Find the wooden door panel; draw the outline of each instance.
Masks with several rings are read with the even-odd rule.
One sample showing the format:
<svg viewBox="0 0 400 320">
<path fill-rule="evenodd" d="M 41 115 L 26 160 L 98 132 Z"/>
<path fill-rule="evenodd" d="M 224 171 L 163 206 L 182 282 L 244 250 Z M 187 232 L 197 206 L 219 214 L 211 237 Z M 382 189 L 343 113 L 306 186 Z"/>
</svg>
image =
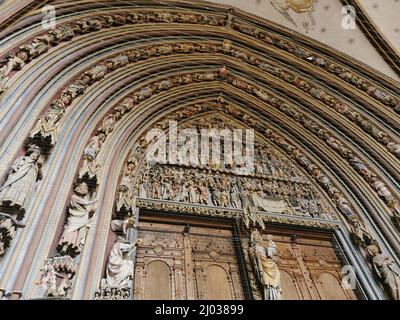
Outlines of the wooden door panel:
<svg viewBox="0 0 400 320">
<path fill-rule="evenodd" d="M 341 285 L 340 279 L 339 279 L 330 273 L 326 272 L 322 272 L 319 277 L 318 280 L 320 286 L 323 299 L 330 300 L 348 300 L 348 298 L 345 294 L 343 289 Z"/>
<path fill-rule="evenodd" d="M 202 270 L 201 275 L 196 277 L 196 284 L 198 288 L 202 288 L 203 292 L 198 292 L 198 299 L 214 299 L 219 300 L 223 299 L 230 300 L 239 300 L 244 298 L 237 261 L 236 253 L 234 245 L 232 232 L 228 230 L 224 230 L 204 228 L 192 228 L 190 235 L 190 241 L 192 245 L 193 259 L 198 270 Z M 216 282 L 220 284 L 218 287 L 220 292 L 212 292 Z M 216 274 L 211 273 L 209 270 L 215 270 Z"/>
<path fill-rule="evenodd" d="M 229 283 L 229 279 L 228 275 L 226 271 L 223 267 L 216 265 L 210 265 L 206 270 L 205 275 L 206 273 L 206 277 L 205 298 L 207 300 L 232 300 L 233 298 L 231 293 L 231 289 Z"/>
<path fill-rule="evenodd" d="M 146 283 L 143 298 L 146 300 L 172 300 L 172 285 L 171 276 L 172 276 L 170 267 L 164 261 L 156 260 L 149 263 L 147 267 Z"/>
<path fill-rule="evenodd" d="M 286 271 L 281 269 L 281 276 L 282 292 L 283 290 L 282 296 L 282 300 L 301 300 L 301 298 L 298 291 L 298 286 L 295 279 L 290 273 Z"/>
<path fill-rule="evenodd" d="M 142 246 L 138 248 L 136 256 L 135 281 L 135 299 L 167 299 L 186 299 L 184 263 L 184 247 L 183 226 L 168 226 L 161 224 L 141 222 L 139 226 L 138 231 L 138 237 L 143 238 L 143 242 Z M 159 290 L 162 286 L 163 292 Z M 156 274 L 159 270 L 160 275 Z"/>
<path fill-rule="evenodd" d="M 233 232 L 230 228 L 221 224 L 215 225 L 206 221 L 189 227 L 181 221 L 175 223 L 174 218 L 169 216 L 167 221 L 159 221 L 153 218 L 140 222 L 138 228 L 138 236 L 144 239 L 143 245 L 138 249 L 136 258 L 135 281 L 134 291 L 135 299 L 158 299 L 237 300 L 244 299 L 242 282 Z M 330 235 L 308 231 L 293 236 L 293 231 L 289 229 L 280 229 L 268 228 L 268 234 L 272 234 L 278 249 L 279 257 L 278 266 L 281 272 L 281 284 L 283 291 L 282 300 L 314 300 L 337 299 L 342 300 L 357 299 L 356 292 L 342 288 L 341 281 L 342 262 L 338 248 L 334 244 Z M 263 236 L 266 244 L 266 232 Z"/>
<path fill-rule="evenodd" d="M 243 299 L 244 295 L 235 250 L 232 231 L 224 229 L 194 226 L 188 229 L 183 225 L 176 225 L 168 223 L 140 222 L 138 229 L 138 237 L 144 238 L 143 245 L 138 249 L 136 257 L 135 286 L 135 299 L 211 299 L 220 300 Z M 161 273 L 159 282 L 157 282 L 157 272 Z M 162 288 L 163 292 L 159 292 Z"/>
<path fill-rule="evenodd" d="M 342 262 L 339 258 L 340 252 L 334 244 L 330 236 L 319 237 L 311 233 L 308 234 L 305 232 L 294 240 L 289 231 L 284 232 L 271 230 L 278 248 L 279 256 L 278 266 L 281 271 L 281 282 L 283 291 L 282 300 L 296 300 L 300 299 L 313 300 L 344 300 L 357 299 L 357 296 L 353 290 L 344 289 L 342 286 L 341 277 Z"/>
</svg>

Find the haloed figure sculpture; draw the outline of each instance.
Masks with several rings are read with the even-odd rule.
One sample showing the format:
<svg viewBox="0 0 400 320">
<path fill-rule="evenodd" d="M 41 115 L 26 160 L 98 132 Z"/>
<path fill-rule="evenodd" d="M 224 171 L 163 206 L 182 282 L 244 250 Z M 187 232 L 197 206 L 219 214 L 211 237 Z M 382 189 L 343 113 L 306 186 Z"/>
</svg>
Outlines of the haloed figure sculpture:
<svg viewBox="0 0 400 320">
<path fill-rule="evenodd" d="M 262 237 L 258 230 L 253 231 L 251 236 L 253 261 L 258 279 L 263 288 L 264 300 L 281 300 L 281 287 L 280 272 L 276 263 L 277 257 L 277 248 L 275 243 L 272 239 L 272 235 L 267 235 L 268 243 L 265 248 Z"/>
</svg>

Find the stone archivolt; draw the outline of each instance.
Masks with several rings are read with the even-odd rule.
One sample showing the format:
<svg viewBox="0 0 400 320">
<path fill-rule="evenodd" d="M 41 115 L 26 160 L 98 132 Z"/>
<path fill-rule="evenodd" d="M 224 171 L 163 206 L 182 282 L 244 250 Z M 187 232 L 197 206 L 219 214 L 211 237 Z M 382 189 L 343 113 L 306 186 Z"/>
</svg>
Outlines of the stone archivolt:
<svg viewBox="0 0 400 320">
<path fill-rule="evenodd" d="M 375 173 L 353 152 L 329 132 L 305 115 L 295 110 L 283 101 L 262 89 L 232 75 L 222 77 L 220 73 L 213 75 L 209 74 L 202 77 L 198 74 L 193 76 L 189 74 L 183 79 L 172 78 L 157 82 L 152 85 L 142 89 L 119 105 L 112 115 L 103 120 L 103 126 L 108 128 L 99 129 L 99 133 L 106 137 L 112 130 L 116 122 L 136 104 L 158 92 L 182 85 L 200 81 L 212 81 L 217 80 L 226 81 L 239 89 L 247 92 L 266 102 L 300 123 L 308 130 L 322 140 L 351 164 L 364 178 L 393 211 L 393 216 L 397 217 L 400 213 L 398 201 L 389 189 Z M 61 93 L 61 99 L 53 102 L 51 107 L 39 121 L 35 128 L 31 133 L 29 141 L 35 143 L 48 150 L 54 145 L 59 122 L 65 107 L 65 102 L 72 103 L 73 99 L 84 92 L 84 84 L 81 91 L 74 90 L 82 83 L 89 85 L 97 81 L 106 75 L 109 70 L 127 65 L 131 54 L 140 56 L 140 51 L 130 51 L 127 56 L 119 55 L 104 62 L 109 68 L 101 64 L 97 65 L 85 72 L 83 76 Z M 393 151 L 399 158 L 400 154 L 391 146 L 397 146 L 396 142 L 365 119 L 342 103 L 336 102 L 334 109 L 346 115 L 350 120 L 362 123 L 364 129 L 370 129 L 374 138 L 388 146 L 388 150 Z M 188 43 L 182 43 L 171 46 L 150 47 L 147 51 L 156 53 L 168 47 L 168 52 L 192 52 L 198 49 L 199 51 L 218 52 L 218 45 L 203 45 Z M 300 87 L 306 86 L 311 92 L 315 92 L 314 97 L 326 96 L 327 101 L 335 101 L 333 97 L 326 95 L 325 91 L 310 86 L 306 81 L 291 75 L 284 75 L 285 79 L 295 79 Z M 81 175 L 87 174 L 95 175 L 87 171 L 98 171 L 98 164 L 87 164 Z M 265 63 L 259 62 L 263 70 L 268 66 L 280 74 L 280 70 Z M 60 105 L 64 106 L 57 115 L 53 116 L 55 113 L 54 108 Z"/>
<path fill-rule="evenodd" d="M 349 107 L 307 81 L 259 59 L 248 55 L 245 51 L 235 49 L 230 41 L 224 41 L 223 45 L 205 43 L 188 43 L 168 44 L 144 48 L 117 55 L 89 69 L 71 85 L 60 94 L 60 99 L 54 101 L 31 132 L 29 141 L 39 145 L 45 150 L 50 149 L 56 141 L 59 124 L 67 106 L 71 104 L 74 99 L 83 94 L 88 87 L 101 79 L 114 70 L 125 66 L 130 62 L 136 61 L 156 56 L 178 53 L 204 52 L 211 53 L 227 53 L 258 67 L 262 70 L 272 74 L 308 93 L 313 97 L 331 107 L 336 111 L 345 116 L 351 121 L 360 125 L 362 129 L 368 133 L 378 141 L 386 146 L 389 151 L 400 157 L 400 145 L 387 134 L 379 129 L 371 122 Z M 256 96 L 260 99 L 277 108 L 300 123 L 311 132 L 317 135 L 344 158 L 349 161 L 356 170 L 361 173 L 364 177 L 394 211 L 398 215 L 397 201 L 387 187 L 365 164 L 337 139 L 303 114 L 295 111 L 281 100 L 261 89 L 243 80 L 239 80 L 231 76 L 223 79 L 232 84 L 236 87 Z M 124 102 L 116 112 L 113 118 L 107 118 L 110 129 L 121 116 L 134 107 L 132 106 L 141 101 L 142 96 L 132 97 L 129 102 Z M 171 84 L 160 82 L 155 90 L 167 90 Z M 153 89 L 144 89 L 143 97 L 153 94 Z"/>
<path fill-rule="evenodd" d="M 0 90 L 6 91 L 10 73 L 14 70 L 20 70 L 28 63 L 45 53 L 52 47 L 69 40 L 79 35 L 98 31 L 102 29 L 121 26 L 127 24 L 160 23 L 170 23 L 201 24 L 213 26 L 227 26 L 225 17 L 188 12 L 176 10 L 172 11 L 151 10 L 134 10 L 127 12 L 120 12 L 116 14 L 100 15 L 63 24 L 48 32 L 44 33 L 23 45 L 8 52 L 0 65 L 0 80 L 4 83 Z M 297 57 L 302 59 L 333 74 L 366 93 L 378 101 L 392 108 L 400 114 L 400 100 L 359 75 L 347 69 L 339 64 L 297 44 L 293 44 L 277 34 L 250 25 L 231 21 L 228 27 L 234 30 L 260 40 L 270 45 L 290 53 Z"/>
<path fill-rule="evenodd" d="M 400 213 L 398 199 L 396 199 L 388 188 L 376 174 L 352 151 L 332 134 L 305 115 L 297 111 L 280 99 L 266 91 L 246 81 L 231 75 L 222 75 L 220 69 L 219 72 L 199 74 L 189 74 L 156 82 L 138 91 L 134 94 L 126 99 L 114 109 L 114 113 L 103 120 L 103 127 L 108 125 L 108 129 L 98 129 L 98 136 L 93 137 L 92 140 L 103 141 L 104 139 L 99 139 L 99 135 L 106 137 L 108 133 L 112 131 L 116 121 L 120 120 L 124 114 L 128 112 L 134 108 L 135 104 L 142 102 L 158 92 L 168 90 L 174 87 L 204 81 L 225 81 L 231 84 L 238 89 L 249 93 L 264 101 L 298 122 L 309 131 L 314 134 L 347 161 L 371 186 L 392 210 L 392 216 L 397 217 Z M 179 48 L 192 47 L 192 44 L 181 44 Z M 257 121 L 253 121 L 250 125 L 257 126 Z M 84 167 L 80 172 L 87 171 Z"/>
<path fill-rule="evenodd" d="M 190 83 L 194 81 L 213 81 L 221 78 L 227 78 L 222 69 L 214 72 L 201 73 L 186 75 L 179 77 L 175 77 L 171 80 L 165 80 L 156 83 L 151 87 L 147 87 L 139 91 L 133 96 L 132 101 L 142 101 L 150 96 L 158 90 L 167 90 L 174 86 L 174 84 L 183 84 Z M 273 139 L 275 143 L 286 150 L 286 152 L 290 152 L 298 162 L 317 178 L 321 179 L 320 183 L 325 186 L 329 185 L 330 181 L 320 177 L 320 170 L 314 165 L 294 147 L 290 147 L 284 139 L 275 133 L 269 130 L 264 127 L 266 135 Z M 77 183 L 93 184 L 92 179 L 97 182 L 97 172 L 90 176 L 88 173 L 88 166 L 87 159 L 91 159 L 91 161 L 95 161 L 95 155 L 97 155 L 101 146 L 97 141 L 102 141 L 105 139 L 95 136 L 85 150 L 83 165 L 79 172 Z M 352 223 L 359 220 L 354 220 L 354 214 L 352 209 L 350 208 L 349 203 L 340 193 L 336 187 L 328 188 L 328 191 L 342 213 L 349 218 Z M 103 124 L 98 131 L 98 135 L 102 135 L 105 137 L 113 130 L 116 121 L 121 115 L 109 115 L 103 120 Z M 241 116 L 251 125 L 260 130 L 259 125 L 255 125 L 255 120 L 250 117 Z M 76 237 L 79 237 L 75 240 L 83 245 L 86 231 L 81 231 L 85 233 Z M 124 106 L 118 106 L 116 110 L 124 110 Z M 65 254 L 69 251 L 60 249 L 61 254 Z M 73 257 L 81 251 L 74 250 Z M 125 106 L 130 101 L 128 97 L 125 101 Z M 90 222 L 86 222 L 81 226 L 86 228 L 85 225 Z M 236 82 L 243 86 L 244 82 Z M 71 202 L 71 207 L 77 206 Z M 361 239 L 366 238 L 361 233 Z M 84 176 L 86 181 L 82 180 Z M 78 229 L 76 232 L 81 233 Z M 94 149 L 90 148 L 94 145 Z M 129 105 L 127 110 L 129 112 Z M 68 225 L 65 227 L 68 229 Z"/>
<path fill-rule="evenodd" d="M 300 179 L 290 179 L 284 175 L 267 175 L 263 173 L 250 177 L 239 177 L 231 172 L 218 169 L 163 165 L 149 170 L 143 166 L 143 156 L 148 145 L 143 135 L 138 139 L 124 167 L 115 196 L 115 214 L 124 221 L 133 219 L 135 209 L 139 207 L 205 216 L 222 216 L 244 222 L 247 228 L 262 227 L 269 222 L 290 224 L 327 229 L 338 229 L 338 222 L 332 223 L 337 211 L 343 217 L 342 221 L 371 263 L 371 268 L 377 272 L 393 262 L 384 253 L 385 249 L 371 232 L 340 186 L 302 150 L 255 115 L 227 102 L 221 96 L 214 101 L 185 107 L 168 114 L 153 126 L 165 130 L 168 120 L 176 120 L 182 127 L 194 125 L 200 127 L 205 124 L 198 117 L 204 117 L 208 123 L 216 123 L 219 116 L 226 125 L 256 129 L 258 136 L 258 150 L 262 150 L 268 140 L 268 149 L 280 149 L 290 161 L 288 167 Z M 289 119 L 312 134 L 348 163 L 388 207 L 387 215 L 398 219 L 400 214 L 397 191 L 377 169 L 364 159 L 349 142 L 344 142 L 321 121 L 284 99 L 255 80 L 251 81 L 229 66 L 215 67 L 215 63 L 205 65 L 195 71 L 157 78 L 135 88 L 134 93 L 124 96 L 98 124 L 83 153 L 68 206 L 67 222 L 57 246 L 58 253 L 45 260 L 38 282 L 45 297 L 69 298 L 87 235 L 96 216 L 97 193 L 102 181 L 104 163 L 98 157 L 107 139 L 118 127 L 126 115 L 131 116 L 145 101 L 169 90 L 205 83 L 217 83 L 229 86 L 240 95 L 250 95 L 283 115 L 282 121 Z M 27 138 L 27 144 L 41 152 L 40 162 L 44 163 L 59 139 L 62 121 L 66 118 L 66 111 L 78 97 L 89 94 L 94 86 L 113 72 L 153 58 L 176 55 L 213 55 L 228 56 L 227 62 L 235 66 L 239 65 L 250 74 L 256 70 L 262 75 L 267 74 L 275 83 L 284 84 L 287 90 L 294 88 L 306 105 L 316 100 L 360 128 L 393 155 L 400 159 L 400 140 L 365 113 L 361 113 L 327 89 L 288 68 L 242 48 L 242 44 L 223 39 L 216 41 L 193 41 L 165 42 L 142 46 L 115 54 L 91 66 L 62 89 L 40 117 Z M 300 59 L 337 77 L 363 92 L 355 94 L 359 100 L 366 100 L 364 93 L 400 114 L 400 101 L 389 89 L 384 89 L 342 64 L 273 32 L 256 27 L 236 18 L 233 12 L 216 15 L 176 10 L 132 10 L 132 11 L 100 15 L 59 25 L 55 29 L 39 35 L 8 53 L 0 63 L 0 93 L 8 90 L 9 81 L 15 73 L 62 42 L 71 41 L 74 37 L 107 28 L 131 24 L 176 23 L 222 27 L 254 38 L 293 55 L 295 60 Z M 146 181 L 145 173 L 156 181 L 157 174 L 181 175 L 192 190 L 192 197 L 176 198 L 183 190 L 173 190 L 165 197 L 166 179 L 146 190 L 146 196 L 141 196 L 139 190 Z M 0 216 L 0 256 L 4 253 L 14 236 L 19 223 L 9 214 Z M 95 298 L 128 299 L 126 280 L 130 277 L 124 277 L 122 286 L 103 285 Z M 262 206 L 243 205 L 245 192 L 252 202 L 285 201 L 287 208 L 279 214 L 272 215 L 262 212 Z M 193 174 L 205 178 L 211 174 L 221 177 L 211 182 L 221 186 L 229 179 L 225 188 L 215 188 L 220 197 L 213 197 L 209 184 L 197 185 L 187 177 Z M 39 158 L 30 160 L 32 169 L 36 174 L 26 193 L 30 195 L 40 174 Z M 399 299 L 393 287 L 393 280 L 378 274 L 383 283 L 392 288 L 391 297 Z M 242 196 L 222 194 L 225 189 L 234 189 L 233 180 L 238 181 L 237 187 Z M 122 253 L 119 262 L 129 271 L 132 262 Z M 260 291 L 253 276 L 250 280 L 256 294 Z M 24 165 L 14 165 L 8 179 Z M 116 243 L 116 252 L 126 244 L 122 240 Z M 126 229 L 116 231 L 117 235 L 126 235 Z M 391 110 L 383 108 L 376 112 L 382 114 Z M 276 198 L 264 199 L 268 192 Z M 279 161 L 286 157 L 279 153 Z M 25 159 L 31 154 L 28 149 Z M 243 248 L 249 245 L 243 242 Z"/>
<path fill-rule="evenodd" d="M 321 173 L 320 169 L 312 163 L 310 159 L 303 155 L 300 150 L 292 146 L 282 137 L 278 134 L 264 126 L 251 117 L 234 109 L 231 105 L 224 103 L 222 98 L 218 98 L 215 103 L 200 105 L 196 105 L 177 112 L 156 124 L 155 127 L 160 128 L 165 128 L 166 120 L 180 120 L 194 116 L 201 111 L 216 110 L 232 115 L 239 120 L 244 122 L 251 127 L 261 132 L 298 162 L 327 192 L 336 205 L 338 210 L 343 214 L 350 226 L 350 231 L 354 236 L 360 246 L 365 247 L 376 242 L 367 227 L 362 224 L 347 200 L 325 175 Z M 228 77 L 224 74 L 224 68 L 214 72 L 191 74 L 172 78 L 172 80 L 163 80 L 136 92 L 132 97 L 126 98 L 123 103 L 115 108 L 117 115 L 109 115 L 103 120 L 103 124 L 98 131 L 98 135 L 106 136 L 114 129 L 115 121 L 121 117 L 118 113 L 128 112 L 133 106 L 134 102 L 142 101 L 148 98 L 153 94 L 160 90 L 167 90 L 171 88 L 176 84 L 186 84 L 195 81 L 214 81 L 217 79 Z M 134 209 L 136 196 L 142 197 L 138 193 L 142 185 L 136 185 L 135 189 L 132 187 L 137 167 L 143 157 L 146 150 L 149 146 L 145 141 L 145 137 L 142 137 L 134 149 L 130 156 L 121 180 L 123 183 L 118 187 L 117 204 L 118 212 L 130 215 Z M 325 211 L 323 218 L 332 218 L 334 214 L 326 212 L 328 205 L 324 203 L 320 196 L 313 195 L 311 198 L 306 199 L 305 207 L 298 203 L 300 211 L 288 208 L 284 213 L 287 214 L 291 212 L 296 215 L 300 215 L 311 216 L 315 218 L 321 218 L 320 213 Z M 117 296 L 116 300 L 122 297 L 129 298 L 126 294 L 123 294 L 119 291 L 124 289 L 109 289 L 103 288 L 99 294 L 101 298 Z M 95 135 L 91 140 L 84 153 L 84 158 L 88 158 L 87 154 L 97 155 L 102 144 L 100 144 L 98 149 L 90 149 L 93 145 L 97 146 L 96 141 L 103 141 L 103 138 L 99 139 Z M 249 216 L 245 213 L 243 216 L 245 224 L 254 223 L 255 225 L 264 226 L 264 217 L 259 218 L 259 214 Z M 202 120 L 197 120 L 198 124 L 189 121 L 186 126 L 198 126 L 205 123 L 209 124 L 215 121 L 211 116 L 210 120 L 203 116 Z M 87 172 L 85 160 L 79 172 L 77 183 L 82 183 L 83 172 Z M 207 209 L 193 211 L 189 204 L 184 211 L 199 213 L 203 211 L 203 214 L 209 215 L 209 210 Z M 270 189 L 269 187 L 259 189 L 255 186 L 249 189 L 248 192 L 267 191 L 274 188 L 272 184 Z M 235 207 L 230 203 L 223 204 L 212 202 L 211 204 L 208 199 L 205 205 Z M 161 193 L 156 193 L 149 196 L 151 198 L 162 199 Z M 316 215 L 309 211 L 312 205 L 316 206 L 315 211 L 319 213 Z M 238 208 L 245 209 L 242 205 L 244 199 L 239 197 L 239 203 Z M 282 188 L 286 189 L 284 183 L 279 184 L 275 180 L 277 188 Z M 143 184 L 148 182 L 144 180 L 142 171 L 142 178 L 137 178 Z M 158 187 L 158 192 L 166 188 L 160 184 Z M 84 234 L 77 240 L 81 241 L 87 236 Z M 235 82 L 241 84 L 241 88 L 245 87 L 245 82 Z M 296 192 L 293 188 L 292 192 L 288 189 L 288 194 L 292 194 Z M 171 209 L 175 207 L 166 204 L 166 208 Z M 154 176 L 152 181 L 157 182 L 158 178 Z M 189 203 L 193 202 L 188 199 L 181 199 Z M 152 192 L 149 187 L 146 191 L 146 197 L 148 192 Z M 80 253 L 81 249 L 72 255 L 73 256 Z M 234 217 L 231 214 L 223 216 L 228 217 Z M 61 250 L 62 255 L 68 252 Z M 230 187 L 226 186 L 222 189 L 230 189 Z M 197 203 L 201 203 L 200 195 Z M 97 181 L 97 175 L 92 176 Z M 304 199 L 303 197 L 300 191 L 300 198 Z M 268 98 L 266 91 L 264 97 Z M 155 207 L 160 210 L 163 207 Z M 278 217 L 273 221 L 279 221 Z M 249 91 L 254 92 L 257 88 Z M 208 188 L 207 194 L 211 193 Z M 146 175 L 153 176 L 147 172 Z M 251 179 L 248 183 L 252 185 Z M 219 180 L 215 182 L 222 184 Z M 242 186 L 238 187 L 243 191 Z M 310 193 L 307 191 L 307 198 Z M 166 200 L 176 200 L 167 198 Z M 94 183 L 89 180 L 88 183 Z M 288 204 L 290 200 L 286 199 Z M 264 91 L 258 90 L 259 93 Z M 235 80 L 231 80 L 233 84 Z M 182 176 L 186 176 L 183 172 Z"/>
<path fill-rule="evenodd" d="M 230 40 L 225 40 L 222 44 L 216 43 L 193 42 L 181 43 L 169 43 L 157 46 L 151 46 L 125 52 L 114 56 L 101 63 L 97 64 L 86 71 L 71 84 L 59 94 L 60 98 L 53 101 L 47 111 L 40 117 L 38 122 L 30 134 L 30 140 L 42 146 L 47 149 L 53 147 L 57 139 L 58 125 L 68 106 L 89 87 L 102 79 L 109 73 L 132 63 L 145 60 L 154 57 L 174 54 L 207 53 L 217 53 L 226 54 L 234 57 L 284 81 L 307 93 L 311 96 L 334 110 L 362 128 L 366 132 L 379 142 L 386 146 L 388 151 L 400 158 L 400 142 L 395 140 L 372 122 L 354 110 L 350 106 L 309 81 L 281 67 L 277 67 L 271 62 L 255 56 L 244 50 L 235 48 Z M 267 92 L 240 81 L 230 82 L 240 89 L 248 89 L 260 99 L 265 100 L 268 98 Z M 271 100 L 275 101 L 279 104 L 279 100 Z M 139 101 L 134 99 L 134 103 Z"/>
</svg>

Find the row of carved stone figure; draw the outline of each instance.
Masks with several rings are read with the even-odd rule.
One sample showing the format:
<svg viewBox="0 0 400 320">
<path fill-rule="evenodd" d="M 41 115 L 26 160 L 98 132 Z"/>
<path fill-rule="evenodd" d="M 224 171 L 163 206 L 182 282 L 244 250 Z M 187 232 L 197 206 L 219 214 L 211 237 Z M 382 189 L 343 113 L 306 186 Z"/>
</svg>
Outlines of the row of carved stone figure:
<svg viewBox="0 0 400 320">
<path fill-rule="evenodd" d="M 52 146 L 57 138 L 58 134 L 57 124 L 63 115 L 67 106 L 79 95 L 83 93 L 88 86 L 101 79 L 109 72 L 134 61 L 136 56 L 164 54 L 159 52 L 161 48 L 165 49 L 168 45 L 147 48 L 146 54 L 134 51 L 119 55 L 109 59 L 85 72 L 82 76 L 61 93 L 60 99 L 54 101 L 49 109 L 40 118 L 37 124 L 29 136 L 33 138 L 37 135 L 48 141 L 44 142 Z M 287 76 L 287 71 L 260 61 L 254 58 L 249 60 L 258 65 L 264 70 L 270 72 L 288 82 L 308 92 L 314 97 L 327 103 L 340 113 L 359 124 L 363 129 L 374 136 L 377 140 L 386 145 L 389 150 L 398 156 L 400 155 L 400 145 L 359 113 L 356 112 L 346 105 L 328 94 L 324 90 L 320 89 L 290 73 Z M 322 132 L 318 125 L 305 117 L 288 106 L 278 99 L 271 99 L 272 105 L 276 104 L 280 110 L 293 117 L 311 131 L 315 131 Z M 183 44 L 169 45 L 169 51 L 179 53 L 186 52 L 219 51 L 221 47 L 208 44 L 202 45 L 191 43 L 181 43 Z M 107 121 L 115 122 L 125 111 L 129 109 L 131 103 L 128 98 L 115 113 L 111 115 L 114 119 L 109 118 Z M 231 42 L 225 40 L 223 48 L 225 52 L 230 52 L 231 54 L 240 58 L 249 57 L 240 51 L 233 49 Z M 251 92 L 263 100 L 267 100 L 272 96 L 261 89 L 251 87 Z M 232 83 L 239 88 L 246 89 L 246 85 L 243 81 L 233 80 Z M 158 84 L 162 87 L 166 85 L 170 87 L 169 80 L 164 80 L 165 84 Z M 345 155 L 350 152 L 344 148 L 340 148 L 339 152 L 345 150 Z M 326 130 L 324 134 L 324 139 L 332 139 L 329 135 L 325 138 Z M 147 88 L 147 95 L 152 94 Z M 136 52 L 135 57 L 132 57 L 133 52 Z"/>
<path fill-rule="evenodd" d="M 379 196 L 383 198 L 387 204 L 391 206 L 396 213 L 399 214 L 398 200 L 394 198 L 393 194 L 381 180 L 377 179 L 375 174 L 358 158 L 353 156 L 349 158 L 349 160 L 355 169 L 360 172 L 377 192 Z M 80 178 L 86 174 L 92 177 L 94 177 L 99 169 L 98 164 L 93 159 L 93 150 L 88 150 L 88 155 L 85 159 L 85 164 L 80 174 Z M 117 120 L 117 116 L 113 114 L 103 120 L 103 126 L 96 137 L 97 137 L 98 146 L 100 146 L 106 135 L 113 130 L 114 125 Z M 348 157 L 348 150 L 341 146 L 340 142 L 328 135 L 327 138 L 327 143 L 333 147 L 338 146 L 338 150 L 342 150 L 346 151 L 345 156 Z M 64 92 L 63 96 L 67 97 L 70 103 L 70 98 L 75 97 L 82 90 L 76 90 L 75 85 Z M 311 131 L 319 129 L 318 134 L 322 131 L 311 122 L 304 121 L 304 125 L 309 127 Z M 234 84 L 240 87 L 247 88 L 246 84 L 236 80 L 232 80 Z M 119 56 L 122 64 L 127 63 L 126 56 Z M 44 122 L 39 127 L 41 135 L 44 131 Z M 33 138 L 39 133 L 34 130 L 32 132 L 31 138 Z M 114 69 L 115 63 L 110 61 L 110 67 Z M 262 96 L 261 91 L 256 90 L 256 93 Z M 258 170 L 263 170 L 262 166 L 257 166 Z M 288 113 L 293 113 L 287 107 Z M 50 134 L 51 140 L 55 137 Z M 254 90 L 253 86 L 250 86 L 252 91 Z M 48 114 L 52 115 L 51 109 Z M 118 57 L 113 60 L 117 61 Z M 108 70 L 106 66 L 102 66 Z M 59 116 L 53 115 L 57 118 Z"/>
<path fill-rule="evenodd" d="M 400 112 L 400 101 L 394 97 L 358 75 L 354 72 L 335 62 L 301 47 L 293 43 L 283 39 L 278 35 L 260 29 L 256 27 L 236 22 L 234 15 L 234 10 L 229 10 L 226 18 L 221 18 L 210 15 L 191 13 L 174 12 L 154 10 L 145 10 L 143 11 L 123 12 L 115 14 L 103 15 L 96 16 L 67 23 L 60 25 L 26 43 L 14 54 L 10 52 L 0 63 L 0 93 L 6 89 L 8 77 L 11 71 L 20 69 L 28 62 L 49 50 L 52 45 L 56 45 L 63 41 L 67 41 L 77 35 L 95 31 L 113 26 L 119 26 L 128 23 L 133 24 L 137 23 L 156 22 L 194 23 L 212 25 L 224 25 L 247 35 L 255 37 L 268 44 L 289 52 L 306 61 L 322 68 L 364 91 L 370 96 Z"/>
<path fill-rule="evenodd" d="M 211 205 L 221 207 L 228 207 L 240 209 L 246 206 L 254 206 L 253 201 L 255 196 L 263 198 L 272 198 L 276 200 L 283 200 L 287 206 L 292 206 L 295 214 L 320 218 L 334 218 L 326 204 L 309 184 L 292 183 L 288 182 L 247 177 L 234 176 L 216 171 L 206 172 L 208 171 L 190 168 L 166 166 L 155 166 L 141 173 L 138 180 L 137 190 L 139 198 L 148 198 L 168 200 L 198 204 Z"/>
<path fill-rule="evenodd" d="M 99 19 L 91 19 L 79 20 L 69 24 L 59 25 L 40 36 L 35 37 L 32 41 L 21 46 L 15 54 L 9 53 L 0 63 L 0 93 L 7 89 L 7 83 L 10 73 L 14 70 L 20 70 L 29 62 L 46 52 L 53 46 L 65 41 L 71 40 L 76 35 L 87 33 L 93 31 L 95 31 L 115 25 L 121 25 L 127 23 L 127 18 L 122 15 L 115 14 L 113 15 L 104 15 Z"/>
</svg>

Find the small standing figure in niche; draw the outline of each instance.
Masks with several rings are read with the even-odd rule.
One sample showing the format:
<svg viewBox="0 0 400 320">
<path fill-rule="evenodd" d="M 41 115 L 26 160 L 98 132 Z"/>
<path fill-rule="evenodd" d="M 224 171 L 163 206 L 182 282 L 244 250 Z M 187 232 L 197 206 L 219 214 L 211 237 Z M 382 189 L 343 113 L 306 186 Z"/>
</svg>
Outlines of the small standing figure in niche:
<svg viewBox="0 0 400 320">
<path fill-rule="evenodd" d="M 170 182 L 165 180 L 162 183 L 162 197 L 160 197 L 164 200 L 171 200 L 173 192 L 173 188 Z"/>
<path fill-rule="evenodd" d="M 199 187 L 200 197 L 200 203 L 203 204 L 207 205 L 208 203 L 208 196 L 209 192 L 205 179 L 201 179 L 199 183 Z"/>
<path fill-rule="evenodd" d="M 198 189 L 194 182 L 190 180 L 188 183 L 189 187 L 188 191 L 189 197 L 189 201 L 190 203 L 194 203 L 196 204 L 200 202 L 200 196 L 198 192 Z"/>
<path fill-rule="evenodd" d="M 233 8 L 230 8 L 228 11 L 228 12 L 225 22 L 225 26 L 229 28 L 231 28 L 233 23 L 234 17 L 235 12 Z"/>
<path fill-rule="evenodd" d="M 233 208 L 237 208 L 237 209 L 241 208 L 240 197 L 240 193 L 238 183 L 235 181 L 232 185 L 231 192 L 230 190 L 231 196 L 230 195 L 231 203 L 231 204 Z"/>
<path fill-rule="evenodd" d="M 55 296 L 57 291 L 57 273 L 55 269 L 53 264 L 45 264 L 41 271 L 41 279 L 36 283 L 40 286 L 42 293 L 43 296 Z"/>
<path fill-rule="evenodd" d="M 68 219 L 61 238 L 57 247 L 58 251 L 63 255 L 69 255 L 73 257 L 77 256 L 81 251 L 85 243 L 87 232 L 92 221 L 95 210 L 94 205 L 98 202 L 88 200 L 87 198 L 89 191 L 86 183 L 82 182 L 75 188 L 75 192 L 72 196 Z"/>
<path fill-rule="evenodd" d="M 99 134 L 95 136 L 92 138 L 91 139 L 89 143 L 84 150 L 84 155 L 85 157 L 89 157 L 93 159 L 95 159 L 97 155 L 100 150 L 102 145 L 104 142 L 106 138 L 106 137 L 103 133 L 99 133 Z"/>
<path fill-rule="evenodd" d="M 189 198 L 189 190 L 187 184 L 188 183 L 185 183 L 180 190 L 177 195 L 175 199 L 175 201 L 180 202 L 187 202 Z"/>
<path fill-rule="evenodd" d="M 272 235 L 267 235 L 268 243 L 267 247 L 264 246 L 262 237 L 259 231 L 256 230 L 252 232 L 251 239 L 252 245 L 251 252 L 253 256 L 254 264 L 258 278 L 264 290 L 264 300 L 281 300 L 281 287 L 280 272 L 277 265 L 277 248 L 275 243 L 272 239 Z"/>
</svg>

